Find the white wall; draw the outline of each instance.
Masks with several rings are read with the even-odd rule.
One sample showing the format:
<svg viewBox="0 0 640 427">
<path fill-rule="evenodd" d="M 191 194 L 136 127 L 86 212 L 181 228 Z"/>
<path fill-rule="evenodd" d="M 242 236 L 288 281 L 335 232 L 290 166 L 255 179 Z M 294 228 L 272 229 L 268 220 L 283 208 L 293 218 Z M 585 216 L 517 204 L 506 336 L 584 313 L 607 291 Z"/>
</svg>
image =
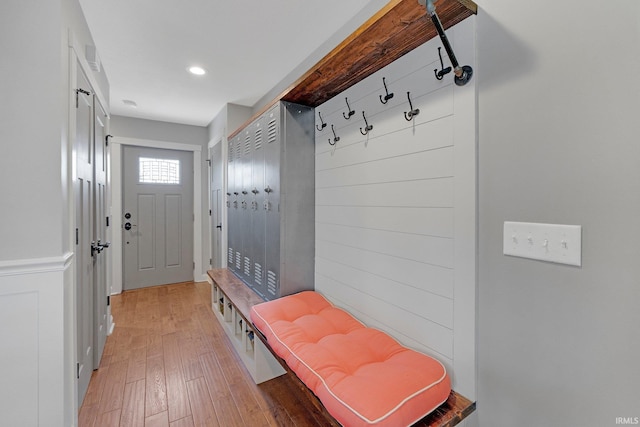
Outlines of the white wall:
<svg viewBox="0 0 640 427">
<path fill-rule="evenodd" d="M 452 73 L 439 82 L 432 71 L 440 66 L 438 55 L 439 40 L 432 40 L 316 108 L 316 123 L 320 113 L 328 126 L 320 130 L 316 127 L 316 263 L 315 288 L 367 324 L 385 330 L 405 345 L 431 354 L 446 365 L 456 391 L 475 400 L 475 318 L 476 130 L 476 94 L 474 81 L 464 87 L 454 86 Z M 475 56 L 475 21 L 471 17 L 448 32 L 460 59 L 474 66 Z M 412 122 L 405 119 L 404 113 L 409 111 L 408 92 L 419 113 Z M 384 93 L 382 77 L 395 96 L 384 105 L 378 99 Z M 367 136 L 361 134 L 364 125 L 363 110 L 373 128 Z M 356 113 L 346 121 L 347 103 Z M 333 147 L 329 142 L 334 140 L 334 131 L 340 139 Z"/>
<path fill-rule="evenodd" d="M 75 68 L 75 54 L 69 49 L 70 33 L 79 46 L 93 43 L 77 0 L 61 0 L 38 3 L 9 0 L 3 3 L 0 18 L 0 51 L 3 59 L 0 65 L 0 90 L 2 94 L 0 130 L 0 194 L 3 198 L 0 213 L 0 306 L 0 340 L 4 343 L 0 390 L 0 425 L 15 425 L 70 426 L 77 422 L 75 374 L 75 306 L 72 250 L 73 200 L 71 196 L 72 160 L 69 108 L 74 83 L 70 75 L 70 63 Z M 108 92 L 108 81 L 103 74 L 89 72 L 98 89 Z"/>
<path fill-rule="evenodd" d="M 0 144 L 2 148 L 0 159 L 0 193 L 2 197 L 0 216 L 0 260 L 14 260 L 59 255 L 63 246 L 63 235 L 59 225 L 63 222 L 63 204 L 60 163 L 62 124 L 67 109 L 60 108 L 62 104 L 61 90 L 63 59 L 60 46 L 61 40 L 61 1 L 51 1 L 37 7 L 18 0 L 3 2 L 0 20 L 0 51 L 2 55 L 0 81 L 2 100 L 0 104 Z"/>
<path fill-rule="evenodd" d="M 570 0 L 548 4 L 528 4 L 504 0 L 477 0 L 481 9 L 478 17 L 479 141 L 479 373 L 478 414 L 479 426 L 614 426 L 616 417 L 640 417 L 640 331 L 640 266 L 636 241 L 640 235 L 640 143 L 640 81 L 635 77 L 640 69 L 640 3 L 634 0 L 610 2 L 589 2 Z M 582 268 L 502 256 L 502 225 L 507 220 L 583 225 Z"/>
</svg>

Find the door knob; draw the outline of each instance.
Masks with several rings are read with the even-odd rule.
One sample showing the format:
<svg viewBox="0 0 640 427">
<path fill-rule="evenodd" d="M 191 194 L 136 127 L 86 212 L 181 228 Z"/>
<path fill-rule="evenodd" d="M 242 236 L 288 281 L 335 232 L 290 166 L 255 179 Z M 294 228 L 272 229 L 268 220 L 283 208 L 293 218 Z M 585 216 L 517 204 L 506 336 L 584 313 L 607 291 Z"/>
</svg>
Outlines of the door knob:
<svg viewBox="0 0 640 427">
<path fill-rule="evenodd" d="M 136 227 L 136 225 L 134 224 L 129 223 L 131 222 L 126 222 L 124 225 L 125 230 L 129 230 L 133 227 Z"/>
</svg>

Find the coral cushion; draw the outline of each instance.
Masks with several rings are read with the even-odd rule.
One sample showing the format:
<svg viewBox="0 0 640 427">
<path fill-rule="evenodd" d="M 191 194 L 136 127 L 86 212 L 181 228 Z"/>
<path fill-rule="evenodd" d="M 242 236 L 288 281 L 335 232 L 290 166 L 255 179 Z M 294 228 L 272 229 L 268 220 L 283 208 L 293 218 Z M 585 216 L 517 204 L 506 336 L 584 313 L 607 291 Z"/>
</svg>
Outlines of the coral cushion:
<svg viewBox="0 0 640 427">
<path fill-rule="evenodd" d="M 451 390 L 449 378 L 443 365 L 433 358 L 402 346 L 389 336 L 378 330 L 366 327 L 348 313 L 334 306 L 318 293 L 308 291 L 252 306 L 251 321 L 265 335 L 270 346 L 288 365 L 291 369 L 321 401 L 331 415 L 344 426 L 409 426 L 425 416 L 446 401 Z"/>
</svg>

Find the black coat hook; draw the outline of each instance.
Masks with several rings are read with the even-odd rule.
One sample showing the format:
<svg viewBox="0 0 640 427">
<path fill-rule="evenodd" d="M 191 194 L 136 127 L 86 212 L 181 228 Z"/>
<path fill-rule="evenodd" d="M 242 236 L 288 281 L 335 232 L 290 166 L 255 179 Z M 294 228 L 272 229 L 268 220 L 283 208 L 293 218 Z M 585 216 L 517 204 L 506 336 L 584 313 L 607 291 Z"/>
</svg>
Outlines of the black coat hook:
<svg viewBox="0 0 640 427">
<path fill-rule="evenodd" d="M 365 122 L 365 125 L 364 132 L 362 127 L 360 128 L 360 132 L 362 135 L 366 135 L 373 129 L 373 125 L 369 125 L 366 118 L 365 113 L 363 110 L 363 118 Z"/>
<path fill-rule="evenodd" d="M 408 102 L 409 100 L 410 111 L 408 112 L 404 112 L 405 120 L 410 121 L 421 112 L 420 111 L 419 109 L 413 109 L 412 102 L 410 96 L 410 92 L 407 92 Z"/>
<path fill-rule="evenodd" d="M 316 127 L 318 131 L 322 131 L 327 125 L 325 122 L 324 123 L 319 110 L 318 113 L 320 119 L 321 125 L 319 128 L 317 124 Z"/>
<path fill-rule="evenodd" d="M 351 108 L 348 102 L 348 98 L 345 98 L 346 103 L 348 108 L 348 114 L 345 114 L 343 111 L 343 117 L 347 120 L 349 120 L 355 113 L 355 111 L 351 109 Z"/>
<path fill-rule="evenodd" d="M 442 80 L 444 76 L 445 75 L 451 72 L 451 67 L 448 67 L 444 68 L 443 60 L 442 58 L 441 51 L 441 47 L 438 47 L 438 53 L 440 61 L 441 66 L 441 70 L 439 71 L 436 69 L 434 69 L 434 73 L 437 79 L 438 80 Z"/>
<path fill-rule="evenodd" d="M 394 93 L 389 93 L 386 83 L 385 77 L 383 77 L 383 83 L 385 90 L 386 95 L 384 97 L 384 101 L 382 95 L 379 96 L 382 104 L 386 104 L 394 95 Z"/>
<path fill-rule="evenodd" d="M 340 137 L 336 136 L 336 135 L 333 123 L 331 126 L 334 137 L 332 142 L 330 138 L 328 140 L 329 144 L 333 146 L 334 145 L 340 140 Z"/>
</svg>

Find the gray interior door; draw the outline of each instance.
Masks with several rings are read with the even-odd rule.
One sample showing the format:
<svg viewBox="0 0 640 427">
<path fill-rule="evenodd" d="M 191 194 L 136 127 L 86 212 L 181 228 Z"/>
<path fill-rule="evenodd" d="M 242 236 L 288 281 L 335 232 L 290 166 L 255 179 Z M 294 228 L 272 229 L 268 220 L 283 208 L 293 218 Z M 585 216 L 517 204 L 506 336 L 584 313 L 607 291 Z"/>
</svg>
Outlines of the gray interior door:
<svg viewBox="0 0 640 427">
<path fill-rule="evenodd" d="M 95 116 L 94 121 L 94 157 L 95 183 L 94 187 L 95 195 L 95 203 L 94 236 L 92 240 L 95 242 L 94 259 L 94 344 L 94 360 L 93 365 L 94 369 L 98 368 L 105 344 L 107 335 L 107 300 L 108 293 L 107 286 L 107 260 L 106 251 L 110 245 L 107 239 L 107 176 L 108 152 L 106 144 L 106 132 L 107 116 L 99 103 L 94 101 Z"/>
<path fill-rule="evenodd" d="M 222 143 L 218 143 L 210 149 L 210 205 L 211 209 L 210 214 L 211 242 L 211 265 L 214 269 L 222 267 L 222 200 L 223 174 L 222 149 Z"/>
<path fill-rule="evenodd" d="M 150 286 L 194 280 L 193 230 L 194 215 L 193 208 L 193 153 L 173 150 L 125 146 L 123 153 L 123 263 L 124 269 L 123 288 L 127 290 Z"/>
<path fill-rule="evenodd" d="M 94 345 L 94 254 L 92 242 L 94 231 L 94 219 L 93 200 L 94 183 L 92 131 L 93 113 L 93 97 L 90 92 L 90 87 L 80 67 L 77 67 L 76 112 L 76 133 L 75 146 L 76 176 L 74 182 L 75 214 L 76 230 L 76 248 L 75 252 L 76 278 L 75 282 L 76 302 L 77 354 L 78 404 L 80 406 L 86 393 L 93 369 Z"/>
</svg>

